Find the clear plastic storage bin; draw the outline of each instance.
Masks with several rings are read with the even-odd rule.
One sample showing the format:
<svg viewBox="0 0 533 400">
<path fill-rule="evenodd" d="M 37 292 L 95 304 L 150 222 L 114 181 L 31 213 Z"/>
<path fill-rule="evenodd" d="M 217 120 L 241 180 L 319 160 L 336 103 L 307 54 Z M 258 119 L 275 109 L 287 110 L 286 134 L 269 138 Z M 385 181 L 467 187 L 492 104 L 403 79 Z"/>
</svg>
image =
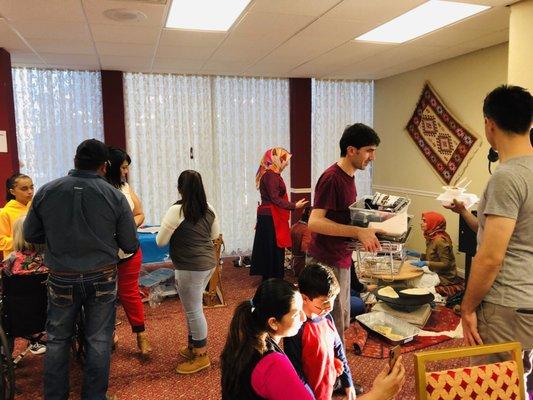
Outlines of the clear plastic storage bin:
<svg viewBox="0 0 533 400">
<path fill-rule="evenodd" d="M 396 212 L 391 212 L 375 209 L 370 209 L 365 207 L 365 201 L 371 200 L 376 196 L 366 196 L 363 196 L 356 202 L 349 206 L 351 220 L 353 225 L 364 227 L 368 227 L 368 224 L 372 222 L 384 222 L 398 214 L 406 213 L 411 199 L 400 197 L 396 198 L 403 200 L 402 205 Z"/>
</svg>

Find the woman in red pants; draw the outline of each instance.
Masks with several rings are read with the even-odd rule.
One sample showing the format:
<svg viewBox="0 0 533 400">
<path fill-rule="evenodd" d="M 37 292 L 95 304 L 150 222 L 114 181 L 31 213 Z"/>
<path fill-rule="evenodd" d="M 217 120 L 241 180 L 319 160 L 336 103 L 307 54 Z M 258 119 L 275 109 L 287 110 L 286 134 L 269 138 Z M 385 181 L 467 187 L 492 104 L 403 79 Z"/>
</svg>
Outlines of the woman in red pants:
<svg viewBox="0 0 533 400">
<path fill-rule="evenodd" d="M 119 250 L 118 279 L 118 296 L 120 301 L 123 306 L 133 332 L 137 334 L 137 345 L 142 355 L 146 355 L 152 350 L 145 331 L 144 310 L 139 291 L 138 284 L 139 275 L 142 259 L 142 253 L 140 247 L 135 254 L 125 254 Z M 132 189 L 127 182 L 127 176 L 131 162 L 129 155 L 123 149 L 109 148 L 109 163 L 106 174 L 107 181 L 121 191 L 125 196 L 132 210 L 136 225 L 139 226 L 144 222 L 144 215 L 140 201 Z"/>
</svg>

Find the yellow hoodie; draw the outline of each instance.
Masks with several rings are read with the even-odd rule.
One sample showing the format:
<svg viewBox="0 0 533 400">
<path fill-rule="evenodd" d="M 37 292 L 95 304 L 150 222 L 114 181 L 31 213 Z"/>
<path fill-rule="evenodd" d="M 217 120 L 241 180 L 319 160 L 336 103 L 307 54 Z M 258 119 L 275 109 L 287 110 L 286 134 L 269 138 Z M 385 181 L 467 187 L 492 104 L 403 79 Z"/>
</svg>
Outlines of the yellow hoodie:
<svg viewBox="0 0 533 400">
<path fill-rule="evenodd" d="M 27 214 L 30 204 L 25 205 L 15 200 L 10 200 L 0 211 L 0 250 L 3 251 L 3 255 L 2 259 L 6 259 L 13 250 L 13 226 L 15 221 L 22 216 Z"/>
</svg>

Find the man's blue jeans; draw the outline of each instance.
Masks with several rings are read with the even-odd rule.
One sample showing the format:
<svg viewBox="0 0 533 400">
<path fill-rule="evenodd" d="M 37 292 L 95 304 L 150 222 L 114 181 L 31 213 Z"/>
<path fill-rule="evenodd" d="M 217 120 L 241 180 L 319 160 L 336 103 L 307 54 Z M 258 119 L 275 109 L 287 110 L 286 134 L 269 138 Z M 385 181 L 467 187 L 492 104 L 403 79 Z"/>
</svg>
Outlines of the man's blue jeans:
<svg viewBox="0 0 533 400">
<path fill-rule="evenodd" d="M 59 275 L 50 273 L 48 281 L 48 311 L 46 329 L 48 336 L 44 370 L 44 399 L 49 400 L 64 400 L 69 398 L 69 371 L 70 351 L 75 329 L 76 320 L 82 308 L 84 317 L 83 324 L 86 357 L 83 369 L 84 373 L 81 400 L 105 400 L 108 386 L 112 340 L 115 318 L 115 303 L 117 291 L 116 269 L 107 271 L 76 275 Z"/>
</svg>

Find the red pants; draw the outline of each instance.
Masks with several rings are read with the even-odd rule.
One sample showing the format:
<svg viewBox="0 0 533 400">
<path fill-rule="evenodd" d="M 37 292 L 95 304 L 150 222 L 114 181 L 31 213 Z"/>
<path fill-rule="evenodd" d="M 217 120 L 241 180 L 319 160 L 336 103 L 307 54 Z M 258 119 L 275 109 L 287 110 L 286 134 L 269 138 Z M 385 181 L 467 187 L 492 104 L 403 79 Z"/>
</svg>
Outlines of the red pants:
<svg viewBox="0 0 533 400">
<path fill-rule="evenodd" d="M 131 257 L 125 261 L 118 264 L 118 296 L 127 316 L 133 332 L 141 332 L 145 330 L 144 323 L 144 308 L 141 299 L 138 283 L 139 276 L 142 258 L 142 252 L 140 246 L 136 253 Z"/>
</svg>

